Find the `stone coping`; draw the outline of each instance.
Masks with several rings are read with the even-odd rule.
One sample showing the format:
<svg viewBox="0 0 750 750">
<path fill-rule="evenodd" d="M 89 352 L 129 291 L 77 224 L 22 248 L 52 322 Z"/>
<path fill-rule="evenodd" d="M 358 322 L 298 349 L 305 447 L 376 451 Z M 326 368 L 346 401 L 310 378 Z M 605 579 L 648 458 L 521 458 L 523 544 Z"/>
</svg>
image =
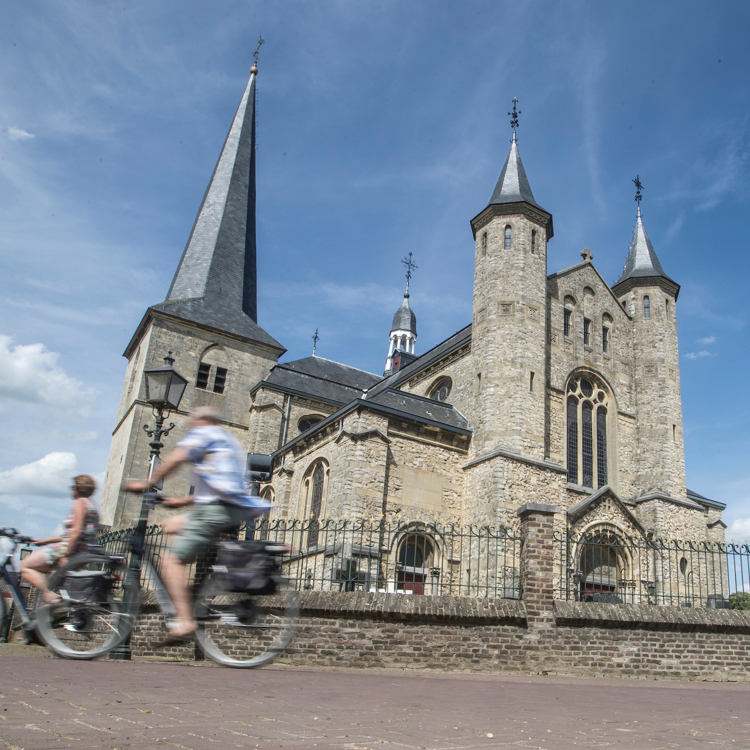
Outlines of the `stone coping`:
<svg viewBox="0 0 750 750">
<path fill-rule="evenodd" d="M 469 624 L 505 624 L 525 626 L 527 621 L 526 607 L 523 601 L 511 599 L 450 596 L 413 595 L 385 593 L 318 591 L 301 591 L 299 595 L 300 612 L 303 616 L 324 617 L 343 617 L 375 619 L 457 622 Z M 142 591 L 141 612 L 151 612 L 159 610 L 154 591 Z M 274 597 L 268 597 L 269 604 Z"/>
<path fill-rule="evenodd" d="M 554 614 L 556 623 L 566 625 L 591 626 L 606 628 L 631 628 L 720 632 L 737 632 L 750 633 L 750 611 L 649 605 L 612 604 L 597 602 L 582 602 L 554 600 Z"/>
</svg>

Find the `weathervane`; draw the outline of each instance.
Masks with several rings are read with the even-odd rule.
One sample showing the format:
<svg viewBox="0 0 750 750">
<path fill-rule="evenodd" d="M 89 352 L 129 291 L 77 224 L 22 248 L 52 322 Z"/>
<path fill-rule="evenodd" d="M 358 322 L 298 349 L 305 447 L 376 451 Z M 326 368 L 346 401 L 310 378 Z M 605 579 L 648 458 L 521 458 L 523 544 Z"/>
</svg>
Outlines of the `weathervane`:
<svg viewBox="0 0 750 750">
<path fill-rule="evenodd" d="M 512 101 L 513 105 L 513 111 L 507 113 L 511 118 L 510 123 L 512 127 L 513 131 L 513 140 L 516 140 L 516 130 L 519 126 L 518 115 L 522 113 L 519 109 L 517 112 L 517 107 L 518 101 L 515 96 Z"/>
<path fill-rule="evenodd" d="M 636 187 L 636 191 L 635 200 L 638 206 L 638 215 L 640 215 L 640 203 L 642 199 L 641 191 L 643 190 L 643 186 L 640 180 L 638 174 L 635 179 L 632 181 Z"/>
<path fill-rule="evenodd" d="M 257 67 L 260 49 L 265 42 L 265 41 L 259 33 L 258 44 L 256 50 L 253 55 L 254 65 Z"/>
<path fill-rule="evenodd" d="M 312 339 L 314 343 L 314 344 L 312 353 L 314 357 L 316 354 L 316 349 L 318 340 L 319 340 L 318 330 L 317 327 L 315 333 Z"/>
<path fill-rule="evenodd" d="M 409 284 L 413 270 L 418 269 L 418 267 L 412 260 L 412 254 L 411 252 L 400 262 L 406 267 L 407 271 L 406 275 L 407 285 L 407 292 L 408 294 Z"/>
</svg>

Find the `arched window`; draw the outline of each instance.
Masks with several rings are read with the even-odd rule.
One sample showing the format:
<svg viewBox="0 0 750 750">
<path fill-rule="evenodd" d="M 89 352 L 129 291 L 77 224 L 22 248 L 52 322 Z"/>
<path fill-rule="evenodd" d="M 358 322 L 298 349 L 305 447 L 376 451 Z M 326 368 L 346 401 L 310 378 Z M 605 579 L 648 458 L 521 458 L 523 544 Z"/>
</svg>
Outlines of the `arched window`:
<svg viewBox="0 0 750 750">
<path fill-rule="evenodd" d="M 254 522 L 256 533 L 254 537 L 261 540 L 267 540 L 269 536 L 270 513 L 270 509 L 268 512 L 258 517 Z M 275 496 L 273 488 L 269 485 L 267 486 L 261 491 L 260 496 L 272 504 L 275 502 Z"/>
<path fill-rule="evenodd" d="M 536 246 L 536 230 L 532 230 L 531 235 L 531 254 L 535 254 Z"/>
<path fill-rule="evenodd" d="M 578 399 L 574 396 L 569 396 L 567 400 L 567 459 L 568 481 L 575 484 L 578 484 Z"/>
<path fill-rule="evenodd" d="M 611 328 L 613 321 L 611 316 L 606 312 L 602 317 L 602 353 L 609 353 L 611 340 Z"/>
<path fill-rule="evenodd" d="M 564 308 L 563 331 L 565 337 L 571 337 L 573 312 L 575 305 L 575 301 L 573 297 L 567 294 L 564 299 Z"/>
<path fill-rule="evenodd" d="M 200 362 L 196 379 L 196 388 L 203 390 L 208 390 L 218 394 L 223 394 L 226 388 L 228 375 L 228 370 L 225 366 L 224 350 L 220 347 L 215 345 L 210 347 L 204 352 Z"/>
<path fill-rule="evenodd" d="M 607 444 L 606 423 L 607 409 L 600 405 L 597 409 L 596 433 L 597 455 L 597 470 L 598 486 L 601 487 L 607 484 Z"/>
<path fill-rule="evenodd" d="M 643 301 L 643 312 L 644 318 L 650 318 L 651 311 L 650 304 L 650 299 L 648 296 L 644 296 Z"/>
<path fill-rule="evenodd" d="M 452 382 L 450 378 L 442 378 L 433 385 L 429 392 L 429 398 L 442 402 L 446 402 L 452 390 Z"/>
<path fill-rule="evenodd" d="M 487 252 L 487 233 L 486 231 L 482 233 L 481 243 L 482 253 L 483 256 L 486 256 Z"/>
<path fill-rule="evenodd" d="M 592 488 L 599 488 L 608 484 L 608 459 L 607 416 L 609 397 L 604 387 L 592 376 L 586 375 L 571 380 L 568 386 L 568 395 L 566 403 L 566 426 L 567 468 L 568 482 Z"/>
<path fill-rule="evenodd" d="M 324 487 L 326 478 L 326 474 L 324 464 L 319 461 L 315 466 L 310 476 L 305 480 L 306 496 L 305 506 L 308 510 L 308 523 L 307 548 L 316 547 L 318 543 L 320 524 L 319 518 L 321 514 L 324 496 Z"/>
<path fill-rule="evenodd" d="M 505 228 L 504 237 L 504 249 L 507 250 L 511 249 L 511 243 L 512 233 L 511 226 L 507 225 Z"/>
<path fill-rule="evenodd" d="M 581 408 L 582 418 L 582 465 L 583 477 L 582 484 L 587 487 L 593 487 L 593 441 L 592 418 L 593 407 L 590 401 L 584 401 Z"/>
<path fill-rule="evenodd" d="M 298 428 L 300 433 L 305 432 L 310 429 L 317 424 L 322 421 L 323 417 L 316 415 L 308 415 L 301 418 L 298 422 Z"/>
</svg>

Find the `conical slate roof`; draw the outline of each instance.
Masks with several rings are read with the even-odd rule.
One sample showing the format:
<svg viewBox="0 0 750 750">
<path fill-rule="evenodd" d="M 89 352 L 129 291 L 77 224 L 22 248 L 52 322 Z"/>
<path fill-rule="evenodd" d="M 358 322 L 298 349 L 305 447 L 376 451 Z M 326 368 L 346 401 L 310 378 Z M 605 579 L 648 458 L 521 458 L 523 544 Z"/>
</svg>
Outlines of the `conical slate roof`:
<svg viewBox="0 0 750 750">
<path fill-rule="evenodd" d="M 407 331 L 412 333 L 416 336 L 417 332 L 416 323 L 416 316 L 410 307 L 409 300 L 410 295 L 407 287 L 402 304 L 395 314 L 393 319 L 391 332 L 399 330 Z"/>
<path fill-rule="evenodd" d="M 676 284 L 664 271 L 658 259 L 652 244 L 643 224 L 639 206 L 636 224 L 625 266 L 622 275 L 615 284 L 615 286 L 629 279 L 636 278 L 663 277 Z"/>
<path fill-rule="evenodd" d="M 255 95 L 257 68 L 253 66 L 250 77 L 215 168 L 165 302 L 150 308 L 158 311 L 281 348 L 279 344 L 257 324 L 255 129 Z"/>
<path fill-rule="evenodd" d="M 492 205 L 525 202 L 537 207 L 541 208 L 534 198 L 520 155 L 514 133 L 511 147 L 488 205 Z"/>
</svg>

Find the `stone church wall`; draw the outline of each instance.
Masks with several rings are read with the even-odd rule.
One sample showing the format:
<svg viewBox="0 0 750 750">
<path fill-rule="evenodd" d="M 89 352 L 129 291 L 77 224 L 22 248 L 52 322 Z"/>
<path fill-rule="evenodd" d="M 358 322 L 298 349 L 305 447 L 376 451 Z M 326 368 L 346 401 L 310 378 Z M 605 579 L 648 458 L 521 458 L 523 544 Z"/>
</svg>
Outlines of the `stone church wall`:
<svg viewBox="0 0 750 750">
<path fill-rule="evenodd" d="M 464 518 L 463 485 L 463 473 L 461 467 L 466 458 L 465 451 L 452 450 L 396 433 L 391 429 L 388 434 L 392 441 L 389 447 L 389 462 L 386 515 L 390 521 L 422 520 L 429 522 L 438 518 L 444 522 Z"/>
<path fill-rule="evenodd" d="M 656 499 L 639 503 L 636 507 L 636 514 L 648 531 L 652 531 L 656 537 L 669 540 L 680 539 L 688 539 L 703 540 L 707 538 L 707 531 L 708 513 L 704 510 L 690 508 L 660 499 Z"/>
<path fill-rule="evenodd" d="M 564 508 L 565 474 L 535 463 L 503 455 L 496 455 L 485 460 L 473 460 L 464 465 L 465 475 L 465 497 L 466 517 L 475 523 L 506 526 L 516 528 L 518 524 L 516 509 L 526 502 L 549 504 Z"/>
</svg>

